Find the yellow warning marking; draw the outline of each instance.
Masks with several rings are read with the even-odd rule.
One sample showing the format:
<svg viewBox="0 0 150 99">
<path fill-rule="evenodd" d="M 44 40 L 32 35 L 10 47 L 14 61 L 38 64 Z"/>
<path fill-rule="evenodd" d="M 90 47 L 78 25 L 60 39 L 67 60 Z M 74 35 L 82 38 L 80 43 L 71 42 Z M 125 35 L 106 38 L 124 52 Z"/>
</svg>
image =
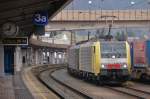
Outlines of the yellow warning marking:
<svg viewBox="0 0 150 99">
<path fill-rule="evenodd" d="M 41 93 L 40 94 L 40 89 L 36 86 L 35 85 L 30 78 L 26 75 L 25 74 L 26 78 L 32 87 L 38 92 L 39 92 L 39 95 L 44 99 L 49 99 L 46 97 Z"/>
</svg>

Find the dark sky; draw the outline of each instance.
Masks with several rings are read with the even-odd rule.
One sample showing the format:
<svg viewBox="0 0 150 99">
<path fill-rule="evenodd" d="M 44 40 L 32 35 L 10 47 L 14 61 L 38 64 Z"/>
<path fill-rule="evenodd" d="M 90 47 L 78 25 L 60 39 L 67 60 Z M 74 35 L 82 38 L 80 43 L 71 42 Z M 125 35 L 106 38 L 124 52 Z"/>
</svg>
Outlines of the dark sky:
<svg viewBox="0 0 150 99">
<path fill-rule="evenodd" d="M 103 9 L 107 10 L 118 9 L 150 9 L 150 0 L 73 0 L 73 5 L 72 3 L 66 7 L 69 9 L 73 9 L 73 8 L 77 10 L 93 9 Z M 88 1 L 92 1 L 92 4 L 89 4 Z M 135 3 L 136 4 L 131 4 L 131 2 Z"/>
</svg>

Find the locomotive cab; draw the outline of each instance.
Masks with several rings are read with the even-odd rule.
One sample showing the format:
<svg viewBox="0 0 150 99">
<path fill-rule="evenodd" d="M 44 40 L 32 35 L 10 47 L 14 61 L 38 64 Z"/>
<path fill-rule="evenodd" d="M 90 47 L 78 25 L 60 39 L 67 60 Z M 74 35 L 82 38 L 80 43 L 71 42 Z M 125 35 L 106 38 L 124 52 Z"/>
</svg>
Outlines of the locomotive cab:
<svg viewBox="0 0 150 99">
<path fill-rule="evenodd" d="M 108 81 L 113 80 L 124 81 L 128 80 L 130 76 L 129 77 L 130 73 L 130 67 L 131 69 L 129 58 L 130 54 L 128 50 L 129 48 L 127 47 L 129 47 L 127 43 L 125 42 L 101 42 L 100 45 L 100 63 L 101 61 L 100 68 L 101 66 L 100 71 L 100 75 L 99 73 L 100 79 L 105 80 L 110 80 Z"/>
</svg>

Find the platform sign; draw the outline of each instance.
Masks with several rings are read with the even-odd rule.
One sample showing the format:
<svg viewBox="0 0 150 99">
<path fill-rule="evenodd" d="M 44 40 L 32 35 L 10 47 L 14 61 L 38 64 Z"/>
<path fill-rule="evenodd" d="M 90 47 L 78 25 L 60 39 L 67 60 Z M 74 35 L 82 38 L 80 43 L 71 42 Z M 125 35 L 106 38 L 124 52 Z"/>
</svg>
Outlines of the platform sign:
<svg viewBox="0 0 150 99">
<path fill-rule="evenodd" d="M 38 11 L 40 12 L 36 12 L 33 16 L 33 21 L 34 25 L 40 25 L 44 26 L 48 24 L 48 12 L 46 11 Z"/>
<path fill-rule="evenodd" d="M 6 38 L 2 40 L 2 45 L 15 45 L 13 46 L 18 45 L 28 45 L 28 37 L 17 37 L 15 38 Z"/>
</svg>

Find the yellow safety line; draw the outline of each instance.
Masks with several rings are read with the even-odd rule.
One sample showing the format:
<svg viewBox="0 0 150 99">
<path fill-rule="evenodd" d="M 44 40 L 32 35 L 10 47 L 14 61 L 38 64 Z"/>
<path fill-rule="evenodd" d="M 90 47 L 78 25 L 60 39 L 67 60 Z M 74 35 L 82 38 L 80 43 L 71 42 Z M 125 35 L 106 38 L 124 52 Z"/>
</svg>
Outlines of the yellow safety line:
<svg viewBox="0 0 150 99">
<path fill-rule="evenodd" d="M 36 86 L 35 85 L 29 77 L 26 77 L 26 78 L 29 82 L 32 87 L 38 92 L 39 92 L 40 96 L 44 99 L 49 99 L 46 97 L 41 93 L 40 94 L 40 89 Z M 26 74 L 25 76 L 27 76 Z"/>
</svg>

